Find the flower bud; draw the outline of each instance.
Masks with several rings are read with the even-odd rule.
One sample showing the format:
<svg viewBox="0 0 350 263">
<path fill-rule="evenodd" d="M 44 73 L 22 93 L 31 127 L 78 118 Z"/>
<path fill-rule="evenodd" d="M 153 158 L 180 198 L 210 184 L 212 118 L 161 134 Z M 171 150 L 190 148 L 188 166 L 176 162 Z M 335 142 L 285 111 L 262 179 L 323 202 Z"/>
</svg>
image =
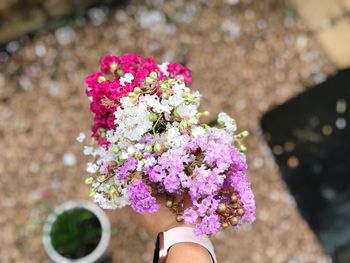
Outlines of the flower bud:
<svg viewBox="0 0 350 263">
<path fill-rule="evenodd" d="M 219 126 L 224 126 L 225 124 L 223 120 L 219 119 L 218 118 L 217 122 Z"/>
<path fill-rule="evenodd" d="M 238 208 L 238 204 L 237 203 L 233 203 L 232 206 L 233 208 L 237 209 Z"/>
<path fill-rule="evenodd" d="M 104 138 L 106 135 L 106 130 L 103 128 L 99 128 L 99 130 L 98 130 L 101 137 Z"/>
<path fill-rule="evenodd" d="M 139 152 L 135 152 L 134 157 L 139 160 L 144 156 Z"/>
<path fill-rule="evenodd" d="M 226 228 L 230 225 L 226 222 L 223 222 L 221 225 L 222 228 Z"/>
<path fill-rule="evenodd" d="M 211 127 L 210 126 L 206 124 L 202 124 L 203 128 L 206 130 L 210 129 Z"/>
<path fill-rule="evenodd" d="M 128 157 L 124 154 L 122 154 L 118 156 L 118 161 L 119 163 L 123 163 L 127 158 Z"/>
<path fill-rule="evenodd" d="M 96 190 L 94 189 L 90 189 L 89 197 L 90 195 L 90 197 L 94 197 L 96 194 Z"/>
<path fill-rule="evenodd" d="M 150 84 L 154 83 L 152 82 L 155 80 L 150 77 L 146 77 L 145 81 L 146 79 L 146 84 L 150 85 Z"/>
<path fill-rule="evenodd" d="M 120 150 L 118 146 L 114 146 L 112 149 L 112 152 L 116 154 L 119 153 Z"/>
<path fill-rule="evenodd" d="M 162 152 L 161 151 L 161 146 L 157 141 L 154 146 L 154 150 L 158 153 Z"/>
<path fill-rule="evenodd" d="M 99 82 L 97 83 L 101 83 L 107 80 L 106 79 L 104 76 L 103 76 L 99 76 L 97 81 Z"/>
<path fill-rule="evenodd" d="M 235 203 L 236 201 L 237 203 L 238 199 L 237 195 L 233 194 L 231 196 L 231 201 Z"/>
<path fill-rule="evenodd" d="M 173 205 L 173 201 L 171 200 L 167 200 L 165 205 L 166 205 L 167 208 L 171 208 Z"/>
<path fill-rule="evenodd" d="M 130 92 L 128 95 L 129 98 L 135 98 L 136 96 L 137 95 L 133 92 Z"/>
<path fill-rule="evenodd" d="M 181 121 L 179 125 L 179 130 L 182 131 L 186 129 L 187 127 L 188 126 L 186 121 Z"/>
<path fill-rule="evenodd" d="M 112 63 L 110 66 L 110 71 L 113 73 L 117 70 L 118 66 L 118 64 L 116 63 Z"/>
<path fill-rule="evenodd" d="M 168 90 L 166 89 L 168 89 L 166 84 L 164 83 L 163 83 L 160 85 L 160 89 L 164 92 Z"/>
<path fill-rule="evenodd" d="M 237 218 L 236 217 L 232 217 L 231 219 L 230 217 L 230 223 L 232 226 L 236 226 L 239 222 Z"/>
<path fill-rule="evenodd" d="M 250 133 L 246 130 L 245 130 L 241 132 L 242 137 L 247 137 L 249 134 Z"/>
<path fill-rule="evenodd" d="M 243 216 L 245 212 L 243 212 L 245 211 L 241 208 L 237 210 L 237 213 L 241 216 Z"/>
<path fill-rule="evenodd" d="M 122 77 L 124 74 L 123 70 L 119 69 L 118 71 L 117 69 L 117 73 L 119 77 Z"/>
<path fill-rule="evenodd" d="M 146 151 L 144 152 L 151 153 L 153 149 L 152 145 L 147 145 L 149 146 L 146 146 L 144 150 Z"/>
<path fill-rule="evenodd" d="M 171 147 L 170 143 L 166 141 L 166 142 L 163 143 L 166 148 L 171 148 Z"/>
<path fill-rule="evenodd" d="M 222 213 L 226 211 L 227 207 L 224 203 L 220 203 L 218 206 L 218 211 Z"/>
<path fill-rule="evenodd" d="M 183 92 L 182 97 L 185 98 L 185 99 L 190 97 L 190 93 L 187 92 Z"/>
<path fill-rule="evenodd" d="M 157 120 L 158 117 L 157 114 L 153 113 L 150 113 L 149 118 L 149 120 L 153 122 Z"/>
<path fill-rule="evenodd" d="M 240 145 L 239 148 L 239 149 L 241 152 L 245 152 L 247 149 L 244 145 Z"/>
<path fill-rule="evenodd" d="M 106 179 L 105 175 L 102 175 L 98 176 L 98 181 L 100 181 L 100 182 L 105 180 Z"/>
<path fill-rule="evenodd" d="M 169 85 L 173 85 L 177 82 L 173 79 L 168 79 L 168 80 Z"/>
<path fill-rule="evenodd" d="M 88 184 L 89 185 L 93 183 L 94 179 L 93 177 L 87 177 L 89 178 L 85 179 L 85 184 Z"/>
<path fill-rule="evenodd" d="M 187 125 L 190 126 L 194 124 L 194 121 L 191 119 L 187 121 Z"/>
<path fill-rule="evenodd" d="M 112 186 L 109 191 L 110 194 L 112 195 L 116 193 L 117 193 L 117 189 L 113 186 Z"/>
<path fill-rule="evenodd" d="M 168 99 L 169 98 L 169 94 L 167 92 L 163 92 L 162 97 L 164 99 Z"/>
<path fill-rule="evenodd" d="M 181 215 L 177 215 L 176 217 L 176 221 L 179 222 L 183 221 L 183 216 Z"/>
<path fill-rule="evenodd" d="M 178 112 L 177 109 L 174 109 L 173 112 L 174 117 L 180 119 L 181 119 L 181 117 Z"/>
<path fill-rule="evenodd" d="M 141 89 L 138 87 L 136 87 L 133 92 L 136 94 L 140 94 L 141 93 Z"/>
<path fill-rule="evenodd" d="M 149 77 L 153 79 L 156 79 L 157 77 L 157 73 L 153 71 L 153 72 L 150 73 Z"/>
</svg>

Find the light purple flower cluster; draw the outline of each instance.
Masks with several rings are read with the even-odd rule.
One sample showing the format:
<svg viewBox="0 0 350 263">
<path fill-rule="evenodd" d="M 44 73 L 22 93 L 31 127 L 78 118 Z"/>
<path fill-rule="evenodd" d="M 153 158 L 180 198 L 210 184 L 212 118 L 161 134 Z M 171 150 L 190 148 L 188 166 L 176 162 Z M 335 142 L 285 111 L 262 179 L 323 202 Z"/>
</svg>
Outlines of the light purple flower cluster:
<svg viewBox="0 0 350 263">
<path fill-rule="evenodd" d="M 217 213 L 218 206 L 220 202 L 229 205 L 228 198 L 223 197 L 223 190 L 233 193 L 234 190 L 239 197 L 245 213 L 243 217 L 238 221 L 237 225 L 244 221 L 253 222 L 255 218 L 255 208 L 254 197 L 246 175 L 247 171 L 247 166 L 244 155 L 235 149 L 232 145 L 232 138 L 223 130 L 215 128 L 210 128 L 201 135 L 195 138 L 183 135 L 182 145 L 178 148 L 168 150 L 159 156 L 157 164 L 146 169 L 145 172 L 151 182 L 155 183 L 159 183 L 164 192 L 180 195 L 184 193 L 188 193 L 191 199 L 193 205 L 185 210 L 183 217 L 186 223 L 191 224 L 196 226 L 196 233 L 214 234 L 220 230 L 222 221 L 226 219 Z M 191 174 L 189 177 L 186 172 Z"/>
<path fill-rule="evenodd" d="M 138 181 L 128 186 L 128 192 L 130 200 L 130 204 L 134 211 L 138 212 L 139 213 L 151 212 L 155 212 L 159 210 L 159 204 L 157 204 L 156 199 L 157 198 L 153 197 L 149 189 L 150 189 L 145 183 L 140 180 L 138 180 Z"/>
</svg>

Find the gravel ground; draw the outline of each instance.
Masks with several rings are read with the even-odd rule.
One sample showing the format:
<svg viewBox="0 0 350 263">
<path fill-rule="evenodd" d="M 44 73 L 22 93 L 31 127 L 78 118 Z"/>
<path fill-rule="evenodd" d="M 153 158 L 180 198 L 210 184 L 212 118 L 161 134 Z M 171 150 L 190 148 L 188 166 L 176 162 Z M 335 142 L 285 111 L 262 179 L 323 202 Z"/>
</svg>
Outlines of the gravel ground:
<svg viewBox="0 0 350 263">
<path fill-rule="evenodd" d="M 80 144 L 74 141 L 80 131 L 89 132 L 91 117 L 88 111 L 88 101 L 84 94 L 84 77 L 97 68 L 99 58 L 106 53 L 120 54 L 133 52 L 155 56 L 159 61 L 176 60 L 186 63 L 194 71 L 193 89 L 199 90 L 204 94 L 202 107 L 210 110 L 213 117 L 221 110 L 226 111 L 236 118 L 240 128 L 249 130 L 253 135 L 247 140 L 250 175 L 257 201 L 257 221 L 251 226 L 246 225 L 238 232 L 226 231 L 213 237 L 219 262 L 289 262 L 329 262 L 317 240 L 297 211 L 295 204 L 286 187 L 259 134 L 259 120 L 262 114 L 310 86 L 323 80 L 326 75 L 334 71 L 334 67 L 302 21 L 297 17 L 292 8 L 282 1 L 271 0 L 183 1 L 155 1 L 134 1 L 125 8 L 114 9 L 100 8 L 90 9 L 87 21 L 79 20 L 73 25 L 60 28 L 53 32 L 38 33 L 32 40 L 13 41 L 7 46 L 7 50 L 13 53 L 9 58 L 4 52 L 0 52 L 0 186 L 0 233 L 0 262 L 49 262 L 42 248 L 41 239 L 42 224 L 51 209 L 66 200 L 75 199 L 88 200 L 88 189 L 83 183 L 85 176 L 85 161 Z M 107 212 L 114 228 L 110 252 L 115 262 L 151 262 L 153 240 L 131 220 L 132 216 L 124 210 Z"/>
</svg>

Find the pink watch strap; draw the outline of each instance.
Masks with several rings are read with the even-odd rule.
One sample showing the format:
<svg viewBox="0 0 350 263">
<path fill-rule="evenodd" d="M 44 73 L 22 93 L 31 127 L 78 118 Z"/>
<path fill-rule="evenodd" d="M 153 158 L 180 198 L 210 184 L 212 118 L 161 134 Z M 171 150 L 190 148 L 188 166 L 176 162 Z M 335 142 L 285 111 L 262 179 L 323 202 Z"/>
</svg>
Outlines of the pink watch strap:
<svg viewBox="0 0 350 263">
<path fill-rule="evenodd" d="M 212 258 L 213 263 L 217 263 L 216 256 L 214 250 L 214 248 L 208 236 L 204 235 L 196 236 L 193 232 L 194 229 L 191 227 L 176 227 L 164 232 L 163 231 L 164 239 L 164 251 L 167 252 L 172 245 L 179 243 L 185 242 L 189 242 L 196 243 L 206 248 L 210 254 Z"/>
</svg>

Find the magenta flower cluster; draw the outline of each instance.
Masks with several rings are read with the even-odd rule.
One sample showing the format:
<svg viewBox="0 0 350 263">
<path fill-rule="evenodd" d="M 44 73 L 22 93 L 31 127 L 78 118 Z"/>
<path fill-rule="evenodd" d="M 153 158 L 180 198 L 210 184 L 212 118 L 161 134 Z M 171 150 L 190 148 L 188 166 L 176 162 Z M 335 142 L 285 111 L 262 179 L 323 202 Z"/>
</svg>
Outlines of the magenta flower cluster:
<svg viewBox="0 0 350 263">
<path fill-rule="evenodd" d="M 117 107 L 121 98 L 126 95 L 140 85 L 151 72 L 158 71 L 160 80 L 165 79 L 166 77 L 159 68 L 155 60 L 151 57 L 144 59 L 139 55 L 135 54 L 125 54 L 120 57 L 108 54 L 101 61 L 100 72 L 94 72 L 87 77 L 85 82 L 87 86 L 86 94 L 92 99 L 90 106 L 90 111 L 94 113 L 94 124 L 92 128 L 92 135 L 102 144 L 107 143 L 100 135 L 100 130 L 109 130 L 114 128 L 114 113 Z M 177 63 L 170 63 L 166 66 L 170 77 L 175 78 L 180 77 L 184 80 L 186 84 L 191 84 L 192 81 L 191 70 Z M 135 79 L 132 82 L 125 86 L 121 84 L 120 79 L 125 73 L 131 73 Z M 106 78 L 104 74 L 112 75 L 111 79 Z"/>
</svg>

